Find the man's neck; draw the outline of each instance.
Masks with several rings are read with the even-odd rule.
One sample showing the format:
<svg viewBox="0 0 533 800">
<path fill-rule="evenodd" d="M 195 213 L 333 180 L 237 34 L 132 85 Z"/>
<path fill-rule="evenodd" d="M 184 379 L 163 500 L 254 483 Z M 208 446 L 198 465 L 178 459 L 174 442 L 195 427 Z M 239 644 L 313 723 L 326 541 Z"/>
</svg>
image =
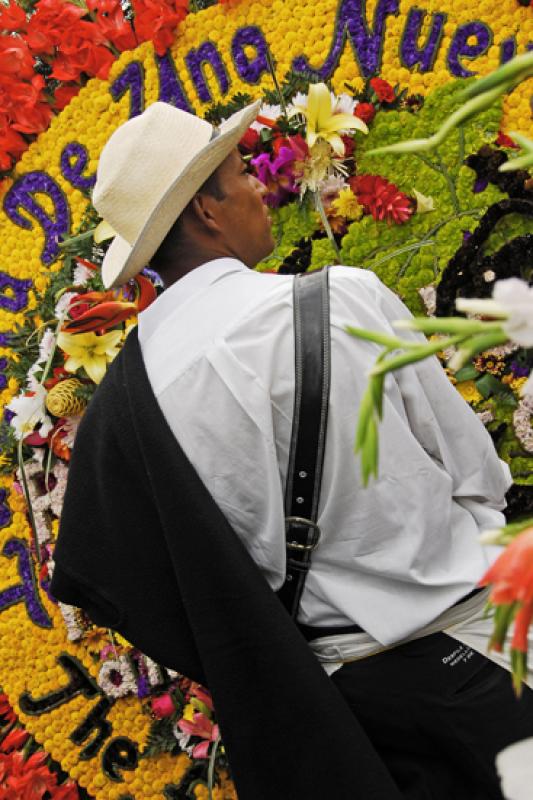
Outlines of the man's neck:
<svg viewBox="0 0 533 800">
<path fill-rule="evenodd" d="M 211 261 L 222 258 L 235 258 L 234 255 L 223 250 L 219 250 L 207 248 L 205 249 L 197 249 L 186 257 L 171 265 L 165 270 L 163 277 L 166 289 L 168 287 L 195 269 Z"/>
</svg>

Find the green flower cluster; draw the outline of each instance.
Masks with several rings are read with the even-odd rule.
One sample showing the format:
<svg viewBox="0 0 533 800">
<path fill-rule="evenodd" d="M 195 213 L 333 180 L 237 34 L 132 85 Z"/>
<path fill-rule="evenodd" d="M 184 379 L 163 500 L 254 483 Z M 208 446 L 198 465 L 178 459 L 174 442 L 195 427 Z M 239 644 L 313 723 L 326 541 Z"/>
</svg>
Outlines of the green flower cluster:
<svg viewBox="0 0 533 800">
<path fill-rule="evenodd" d="M 295 248 L 298 242 L 304 237 L 310 237 L 319 227 L 319 220 L 317 214 L 308 203 L 294 202 L 277 209 L 272 209 L 270 213 L 273 220 L 272 231 L 276 246 L 272 254 L 257 265 L 256 269 L 261 272 L 268 271 L 277 271 L 284 260 Z"/>
<path fill-rule="evenodd" d="M 475 173 L 463 164 L 465 157 L 496 138 L 501 117 L 501 103 L 497 103 L 451 134 L 444 147 L 437 152 L 415 154 L 366 156 L 366 151 L 404 139 L 428 137 L 436 131 L 447 116 L 462 104 L 461 96 L 467 82 L 457 81 L 439 88 L 429 96 L 421 110 L 415 114 L 400 110 L 378 115 L 367 137 L 358 137 L 358 173 L 381 175 L 394 183 L 407 194 L 412 196 L 415 190 L 434 200 L 434 210 L 426 213 L 416 213 L 403 225 L 390 225 L 367 216 L 351 225 L 342 243 L 342 263 L 373 269 L 382 281 L 398 293 L 415 314 L 423 311 L 417 290 L 429 283 L 437 283 L 444 268 L 462 242 L 464 233 L 473 229 L 477 220 L 488 207 L 505 196 L 491 184 L 484 192 L 473 193 Z"/>
<path fill-rule="evenodd" d="M 308 271 L 316 270 L 328 265 L 337 263 L 338 259 L 337 255 L 331 241 L 327 238 L 313 240 L 312 243 L 311 259 Z"/>
</svg>

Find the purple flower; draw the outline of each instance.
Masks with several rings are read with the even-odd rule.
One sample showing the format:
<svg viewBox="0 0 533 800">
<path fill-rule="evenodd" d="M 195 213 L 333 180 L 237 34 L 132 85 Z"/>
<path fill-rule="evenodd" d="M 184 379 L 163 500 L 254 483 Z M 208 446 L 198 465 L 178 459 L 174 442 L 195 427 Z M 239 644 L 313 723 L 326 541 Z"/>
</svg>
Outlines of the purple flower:
<svg viewBox="0 0 533 800">
<path fill-rule="evenodd" d="M 515 377 L 519 378 L 528 376 L 530 372 L 530 367 L 522 365 L 516 361 L 511 361 L 510 367 Z"/>
<path fill-rule="evenodd" d="M 250 161 L 255 168 L 257 177 L 268 189 L 268 193 L 265 197 L 265 202 L 271 207 L 278 207 L 293 195 L 298 193 L 293 165 L 295 160 L 295 153 L 291 148 L 282 146 L 275 158 L 265 152 Z"/>
</svg>

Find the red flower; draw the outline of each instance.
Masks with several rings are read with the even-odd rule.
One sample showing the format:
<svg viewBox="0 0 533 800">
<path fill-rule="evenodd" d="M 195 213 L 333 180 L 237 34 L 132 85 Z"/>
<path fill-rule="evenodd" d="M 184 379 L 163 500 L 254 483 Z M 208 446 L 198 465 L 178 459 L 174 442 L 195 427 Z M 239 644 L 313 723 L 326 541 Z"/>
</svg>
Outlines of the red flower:
<svg viewBox="0 0 533 800">
<path fill-rule="evenodd" d="M 376 95 L 379 102 L 392 103 L 395 99 L 395 95 L 393 87 L 386 81 L 380 78 L 372 78 L 370 81 L 370 85 Z"/>
<path fill-rule="evenodd" d="M 241 139 L 239 143 L 240 148 L 246 153 L 254 153 L 259 142 L 259 134 L 254 128 L 249 128 Z"/>
<path fill-rule="evenodd" d="M 352 157 L 355 150 L 355 141 L 352 135 L 346 134 L 342 134 L 341 138 L 344 145 L 344 159 L 348 159 Z"/>
<path fill-rule="evenodd" d="M 8 36 L 2 35 L 0 38 L 0 74 L 2 78 L 31 79 L 34 75 L 33 62 L 33 58 L 29 48 L 25 41 L 19 37 L 10 35 Z"/>
<path fill-rule="evenodd" d="M 175 29 L 188 13 L 188 0 L 133 0 L 135 15 L 134 26 L 139 42 L 152 40 L 157 54 L 162 57 L 173 41 Z"/>
<path fill-rule="evenodd" d="M 354 110 L 354 116 L 359 117 L 364 123 L 368 124 L 372 121 L 376 113 L 376 107 L 371 103 L 358 103 Z"/>
<path fill-rule="evenodd" d="M 13 162 L 17 160 L 28 147 L 28 142 L 17 132 L 10 127 L 5 121 L 0 124 L 0 169 L 6 171 L 10 169 Z"/>
<path fill-rule="evenodd" d="M 171 696 L 168 693 L 159 697 L 151 699 L 151 709 L 154 716 L 159 719 L 171 716 L 176 712 L 176 708 Z"/>
<path fill-rule="evenodd" d="M 26 22 L 26 15 L 23 9 L 15 2 L 11 0 L 8 7 L 2 7 L 2 11 L 0 13 L 0 29 L 11 32 L 19 31 L 25 28 Z"/>
<path fill-rule="evenodd" d="M 70 100 L 78 94 L 81 88 L 79 84 L 75 83 L 71 84 L 66 83 L 60 86 L 55 90 L 54 97 L 56 111 L 61 111 L 69 104 Z"/>
<path fill-rule="evenodd" d="M 4 720 L 5 722 L 10 723 L 16 721 L 16 716 L 11 706 L 7 697 L 4 693 L 0 693 L 0 715 Z"/>
<path fill-rule="evenodd" d="M 96 24 L 99 28 L 106 39 L 110 42 L 122 52 L 129 49 L 134 49 L 138 44 L 137 38 L 131 24 L 125 19 L 123 11 L 120 4 L 120 0 L 88 0 L 87 5 L 89 9 L 96 15 Z"/>
<path fill-rule="evenodd" d="M 21 748 L 29 738 L 29 734 L 23 728 L 13 728 L 3 739 L 0 743 L 0 752 L 5 753 L 10 753 Z"/>
<path fill-rule="evenodd" d="M 515 143 L 513 139 L 501 131 L 499 131 L 498 136 L 495 143 L 497 146 L 509 148 L 518 148 L 519 146 Z"/>
<path fill-rule="evenodd" d="M 349 179 L 349 184 L 366 212 L 371 214 L 377 220 L 386 219 L 388 223 L 393 222 L 401 224 L 407 221 L 414 212 L 414 205 L 410 198 L 401 191 L 394 185 L 381 176 L 367 175 L 361 175 Z"/>
<path fill-rule="evenodd" d="M 77 785 L 71 781 L 68 781 L 55 789 L 52 795 L 52 800 L 79 800 L 79 795 Z"/>
</svg>

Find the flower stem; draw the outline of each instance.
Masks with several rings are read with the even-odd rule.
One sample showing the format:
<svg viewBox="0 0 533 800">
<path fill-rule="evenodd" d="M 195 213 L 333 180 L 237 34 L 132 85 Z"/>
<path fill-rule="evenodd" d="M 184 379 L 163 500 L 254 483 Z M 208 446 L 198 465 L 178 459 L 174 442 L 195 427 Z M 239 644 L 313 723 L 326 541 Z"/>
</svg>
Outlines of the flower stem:
<svg viewBox="0 0 533 800">
<path fill-rule="evenodd" d="M 208 792 L 209 800 L 213 800 L 213 796 L 212 792 L 214 785 L 214 778 L 216 757 L 221 740 L 220 733 L 214 743 L 210 756 L 209 760 L 208 773 Z"/>
<path fill-rule="evenodd" d="M 18 443 L 17 453 L 18 457 L 18 461 L 23 489 L 24 496 L 27 506 L 30 525 L 37 561 L 40 567 L 42 562 L 36 524 L 25 470 L 22 450 L 23 446 L 23 439 L 21 438 Z"/>
<path fill-rule="evenodd" d="M 288 122 L 288 114 L 285 99 L 282 92 L 277 79 L 275 71 L 275 67 L 273 59 L 269 48 L 267 46 L 266 51 L 266 56 L 268 68 L 271 75 L 284 117 Z"/>
<path fill-rule="evenodd" d="M 314 192 L 315 200 L 315 207 L 318 212 L 327 235 L 334 249 L 337 261 L 336 260 L 337 265 L 341 263 L 340 256 L 340 252 L 332 231 L 320 196 L 320 192 L 318 190 Z"/>
</svg>

